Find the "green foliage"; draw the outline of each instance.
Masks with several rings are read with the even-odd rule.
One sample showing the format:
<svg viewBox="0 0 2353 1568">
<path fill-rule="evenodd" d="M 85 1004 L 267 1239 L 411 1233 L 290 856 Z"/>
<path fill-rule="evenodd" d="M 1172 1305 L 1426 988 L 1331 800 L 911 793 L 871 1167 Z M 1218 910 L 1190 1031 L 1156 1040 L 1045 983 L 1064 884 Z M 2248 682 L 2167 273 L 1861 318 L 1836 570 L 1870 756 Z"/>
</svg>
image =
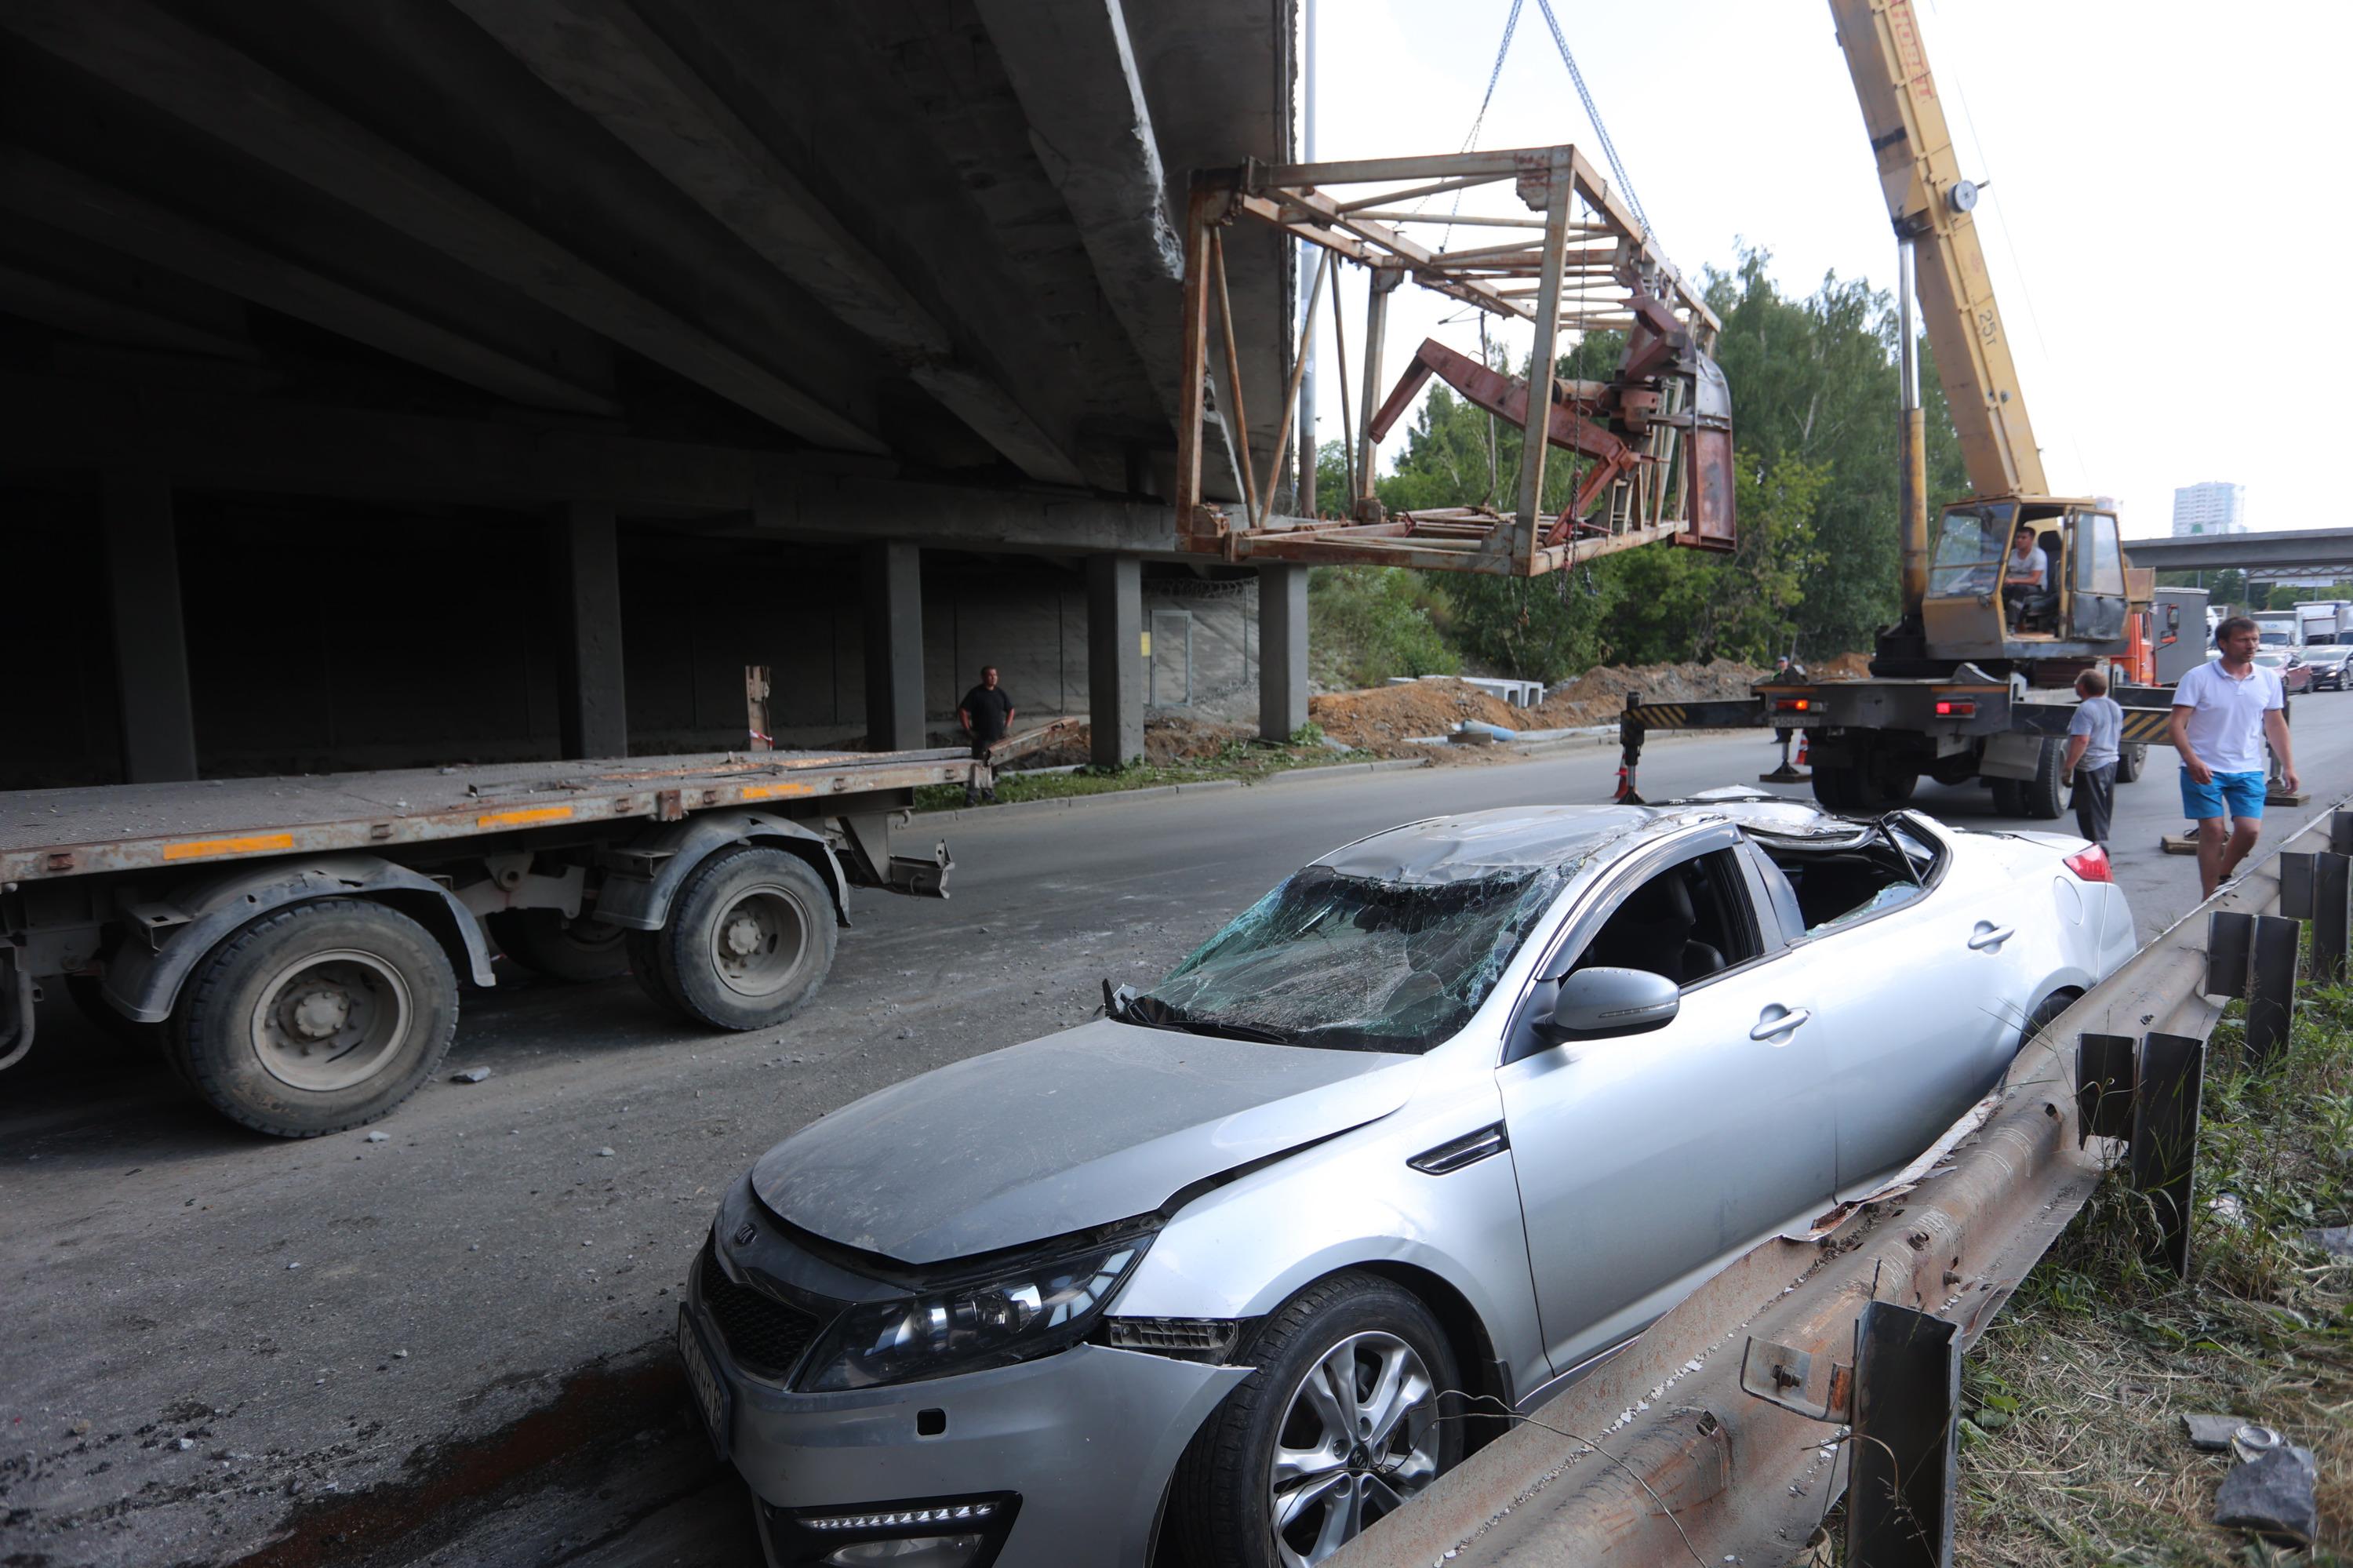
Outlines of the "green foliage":
<svg viewBox="0 0 2353 1568">
<path fill-rule="evenodd" d="M 1395 675 L 1452 674 L 1461 671 L 1461 658 L 1440 632 L 1440 620 L 1448 610 L 1447 596 L 1433 578 L 1404 568 L 1351 566 L 1318 567 L 1311 574 L 1309 594 L 1310 643 L 1319 659 L 1330 662 L 1345 680 L 1356 685 L 1377 684 Z"/>
</svg>

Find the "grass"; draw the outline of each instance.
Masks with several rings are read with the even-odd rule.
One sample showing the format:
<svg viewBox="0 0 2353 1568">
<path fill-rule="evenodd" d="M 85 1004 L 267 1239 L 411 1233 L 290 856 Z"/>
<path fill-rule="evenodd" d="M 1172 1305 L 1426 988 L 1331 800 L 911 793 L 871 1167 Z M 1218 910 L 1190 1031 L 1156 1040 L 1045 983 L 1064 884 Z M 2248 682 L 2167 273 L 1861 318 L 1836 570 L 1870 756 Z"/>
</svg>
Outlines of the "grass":
<svg viewBox="0 0 2353 1568">
<path fill-rule="evenodd" d="M 2353 1223 L 2353 989 L 2306 987 L 2284 1057 L 2260 1076 L 2240 1066 L 2241 1008 L 2235 1003 L 2210 1043 L 2198 1165 L 2191 1279 L 2185 1284 L 2143 1261 L 2141 1246 L 2154 1228 L 2121 1171 L 2111 1175 L 1965 1362 L 1956 1563 L 2011 1568 L 2062 1564 L 2242 1565 L 2288 1562 L 2346 1563 L 2353 1520 L 2353 1260 L 2333 1258 L 2304 1237 L 2308 1228 Z M 2321 1539 L 2313 1553 L 2288 1553 L 2210 1523 L 2228 1456 L 2192 1451 L 2179 1418 L 2185 1413 L 2231 1413 L 2276 1427 L 2318 1457 Z"/>
<path fill-rule="evenodd" d="M 1281 746 L 1257 741 L 1231 741 L 1211 756 L 1170 766 L 1138 762 L 1121 768 L 1082 768 L 1073 772 L 1000 776 L 997 790 L 999 804 L 1110 793 L 1170 785 L 1234 779 L 1247 783 L 1296 769 L 1366 760 L 1366 757 L 1335 753 L 1322 744 L 1322 729 L 1311 722 Z M 934 786 L 916 789 L 914 805 L 918 812 L 961 808 L 965 802 L 962 786 Z"/>
</svg>

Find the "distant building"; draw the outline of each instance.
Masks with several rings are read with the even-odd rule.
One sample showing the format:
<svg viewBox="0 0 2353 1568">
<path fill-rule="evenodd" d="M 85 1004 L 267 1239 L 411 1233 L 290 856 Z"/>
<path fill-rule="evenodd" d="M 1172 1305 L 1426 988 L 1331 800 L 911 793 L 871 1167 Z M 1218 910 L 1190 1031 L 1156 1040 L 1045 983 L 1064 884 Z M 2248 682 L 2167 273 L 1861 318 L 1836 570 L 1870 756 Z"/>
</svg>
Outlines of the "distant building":
<svg viewBox="0 0 2353 1568">
<path fill-rule="evenodd" d="M 2171 533 L 2175 536 L 2242 533 L 2246 531 L 2244 485 L 2221 482 L 2206 482 L 2175 490 Z"/>
</svg>

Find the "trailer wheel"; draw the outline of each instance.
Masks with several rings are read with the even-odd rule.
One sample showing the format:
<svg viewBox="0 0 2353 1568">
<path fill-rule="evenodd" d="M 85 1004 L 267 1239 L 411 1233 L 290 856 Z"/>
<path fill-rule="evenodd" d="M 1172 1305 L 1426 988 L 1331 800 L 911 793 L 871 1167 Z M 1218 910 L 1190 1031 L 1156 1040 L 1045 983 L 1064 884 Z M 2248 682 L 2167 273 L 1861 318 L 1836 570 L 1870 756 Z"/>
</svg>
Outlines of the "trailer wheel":
<svg viewBox="0 0 2353 1568">
<path fill-rule="evenodd" d="M 305 1139 L 380 1119 L 410 1096 L 440 1064 L 454 1033 L 459 1003 L 455 972 L 439 943 L 417 922 L 386 906 L 358 899 L 333 898 L 291 905 L 259 917 L 222 940 L 192 969 L 166 1030 L 167 1047 L 194 1092 L 233 1121 L 273 1136 Z"/>
<path fill-rule="evenodd" d="M 2134 782 L 2140 777 L 2145 768 L 2148 747 L 2144 744 L 2120 747 L 2115 779 L 2119 782 Z"/>
<path fill-rule="evenodd" d="M 740 1033 L 780 1024 L 818 990 L 834 958 L 838 938 L 832 898 L 807 863 L 788 852 L 763 845 L 744 845 L 715 853 L 690 875 L 673 901 L 666 925 L 655 933 L 634 933 L 629 948 L 633 969 L 650 994 L 691 1022 Z"/>
<path fill-rule="evenodd" d="M 488 928 L 502 953 L 531 971 L 553 980 L 583 982 L 613 979 L 628 971 L 629 965 L 624 931 L 590 917 L 567 919 L 554 908 L 502 909 L 488 916 Z"/>
</svg>

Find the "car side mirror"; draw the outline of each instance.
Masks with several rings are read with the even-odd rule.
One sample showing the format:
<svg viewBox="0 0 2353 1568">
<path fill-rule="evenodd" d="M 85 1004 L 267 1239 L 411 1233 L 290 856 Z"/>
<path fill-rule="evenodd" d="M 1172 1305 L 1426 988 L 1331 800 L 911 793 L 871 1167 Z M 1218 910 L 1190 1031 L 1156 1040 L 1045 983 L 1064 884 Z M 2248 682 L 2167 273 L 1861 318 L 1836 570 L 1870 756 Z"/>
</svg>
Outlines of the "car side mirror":
<svg viewBox="0 0 2353 1568">
<path fill-rule="evenodd" d="M 1650 971 L 1608 967 L 1579 969 L 1562 979 L 1551 1022 L 1551 1032 L 1562 1038 L 1589 1040 L 1642 1033 L 1663 1027 L 1678 1014 L 1681 992 L 1675 981 Z"/>
</svg>

